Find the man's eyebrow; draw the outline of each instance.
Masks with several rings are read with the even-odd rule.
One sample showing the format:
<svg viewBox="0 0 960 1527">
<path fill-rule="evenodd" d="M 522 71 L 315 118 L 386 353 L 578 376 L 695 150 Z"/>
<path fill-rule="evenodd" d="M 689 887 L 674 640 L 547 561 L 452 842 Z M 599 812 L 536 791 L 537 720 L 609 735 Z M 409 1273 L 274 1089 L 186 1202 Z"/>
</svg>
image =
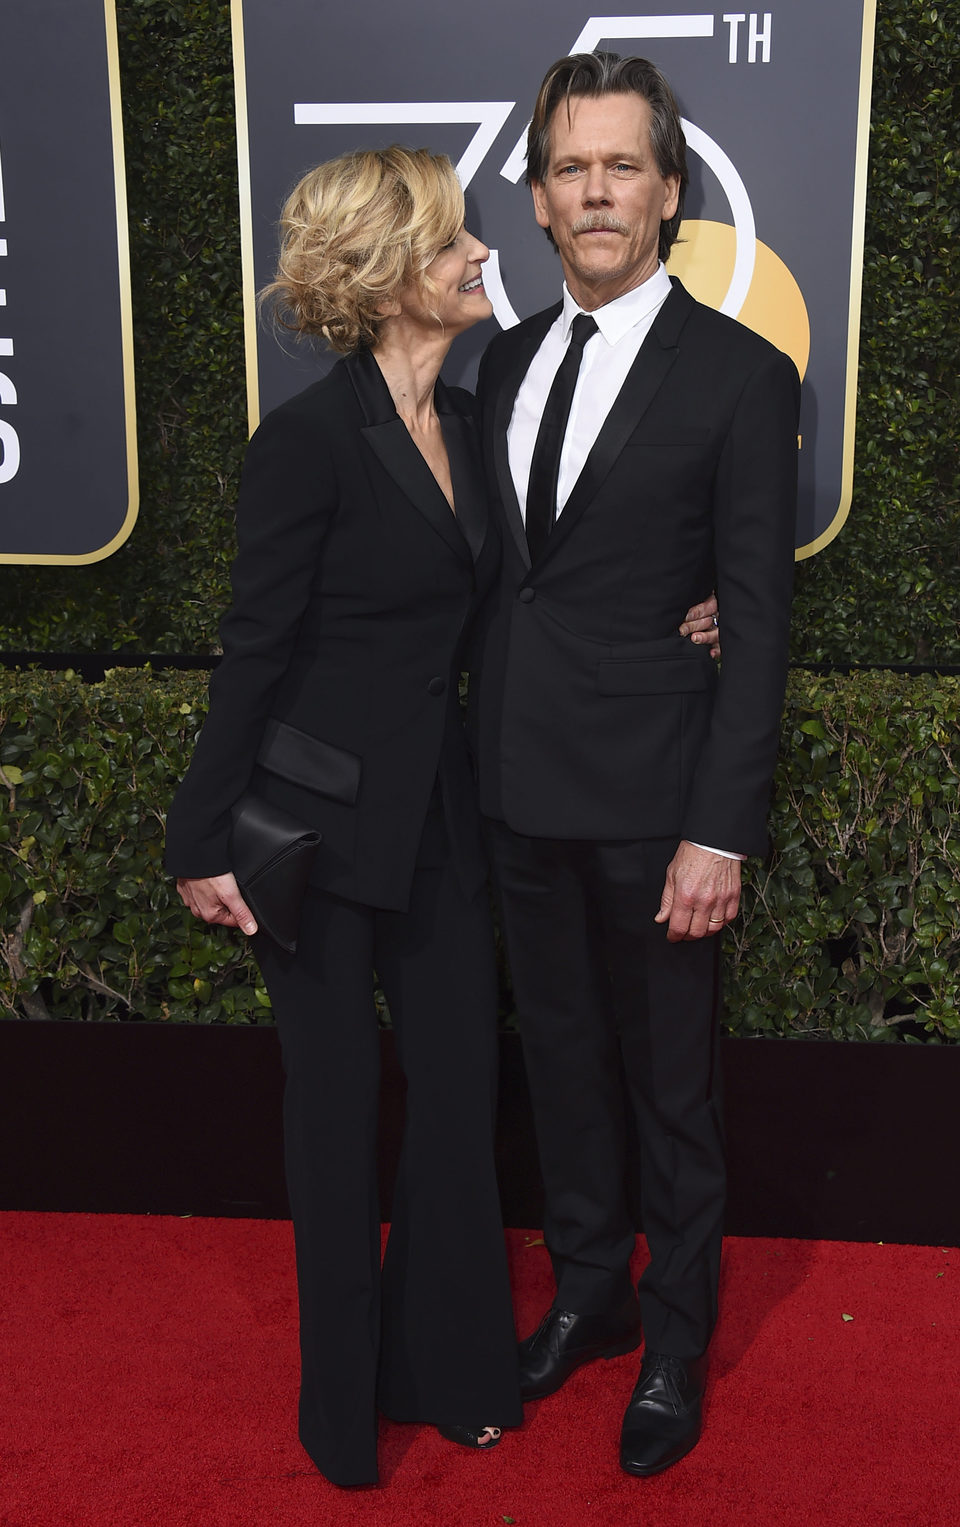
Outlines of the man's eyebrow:
<svg viewBox="0 0 960 1527">
<path fill-rule="evenodd" d="M 602 156 L 605 163 L 615 163 L 622 162 L 639 163 L 644 156 L 641 150 L 613 150 Z M 557 168 L 567 164 L 582 164 L 589 156 L 574 152 L 554 155 L 550 162 L 549 168 Z"/>
</svg>

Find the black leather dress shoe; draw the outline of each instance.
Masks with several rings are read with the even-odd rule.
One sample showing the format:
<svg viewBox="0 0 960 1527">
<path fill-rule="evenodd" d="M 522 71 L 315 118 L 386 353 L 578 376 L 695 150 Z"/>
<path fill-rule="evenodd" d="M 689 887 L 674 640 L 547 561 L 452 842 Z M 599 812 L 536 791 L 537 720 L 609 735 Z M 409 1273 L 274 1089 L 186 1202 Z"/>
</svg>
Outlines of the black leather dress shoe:
<svg viewBox="0 0 960 1527">
<path fill-rule="evenodd" d="M 519 1345 L 521 1397 L 525 1400 L 539 1399 L 554 1393 L 579 1366 L 598 1358 L 612 1358 L 635 1350 L 643 1337 L 639 1309 L 635 1295 L 631 1294 L 617 1310 L 580 1316 L 553 1306 L 547 1312 L 536 1331 Z"/>
<path fill-rule="evenodd" d="M 645 1476 L 655 1474 L 675 1463 L 695 1446 L 701 1434 L 703 1396 L 707 1368 L 706 1357 L 685 1361 L 668 1355 L 645 1352 L 639 1378 L 624 1416 L 620 1450 L 620 1466 L 631 1475 Z"/>
</svg>

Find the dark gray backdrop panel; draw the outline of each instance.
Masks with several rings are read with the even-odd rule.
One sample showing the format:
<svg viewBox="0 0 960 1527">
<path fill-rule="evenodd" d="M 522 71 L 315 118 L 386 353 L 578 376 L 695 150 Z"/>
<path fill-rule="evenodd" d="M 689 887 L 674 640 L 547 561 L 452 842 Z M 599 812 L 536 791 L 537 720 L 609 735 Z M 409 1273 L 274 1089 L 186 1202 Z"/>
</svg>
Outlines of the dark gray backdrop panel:
<svg viewBox="0 0 960 1527">
<path fill-rule="evenodd" d="M 0 483 L 0 560 L 93 560 L 131 524 L 135 510 L 128 484 L 126 408 L 134 399 L 125 395 L 116 186 L 104 0 L 34 0 L 2 6 L 0 62 L 0 171 L 3 183 L 0 280 L 7 302 L 0 309 L 0 369 L 16 392 L 16 404 L 0 400 L 0 418 L 16 431 L 21 456 L 17 475 Z M 0 383 L 0 399 L 11 391 Z"/>
<path fill-rule="evenodd" d="M 540 79 L 551 60 L 571 50 L 592 20 L 582 4 L 558 0 L 549 7 L 498 0 L 466 11 L 432 0 L 401 8 L 385 0 L 336 9 L 319 0 L 234 0 L 243 9 L 256 286 L 271 278 L 276 250 L 276 220 L 284 195 L 304 169 L 347 148 L 399 142 L 443 150 L 459 161 L 476 128 L 462 122 L 395 120 L 297 124 L 294 105 L 347 106 L 382 113 L 382 103 L 507 103 L 510 111 L 467 189 L 467 225 L 497 251 L 504 289 L 520 318 L 554 301 L 561 281 L 559 265 L 532 216 L 527 189 L 500 173 L 526 123 Z M 835 522 L 841 497 L 851 309 L 851 261 L 858 229 L 854 204 L 865 0 L 777 0 L 769 12 L 702 11 L 667 1 L 656 9 L 659 31 L 711 28 L 712 36 L 624 36 L 654 21 L 653 14 L 597 21 L 587 42 L 654 58 L 677 90 L 681 113 L 725 151 L 743 180 L 754 212 L 757 238 L 781 256 L 801 288 L 810 319 L 813 344 L 804 389 L 798 546 L 807 546 Z M 261 330 L 258 353 L 260 411 L 268 410 L 332 364 L 329 357 Z M 687 217 L 733 224 L 729 197 L 713 170 L 693 151 Z M 494 320 L 456 343 L 446 369 L 447 378 L 470 386 Z M 758 32 L 769 32 L 769 61 L 758 44 L 750 62 L 750 17 Z M 741 14 L 736 62 L 731 62 L 731 15 Z"/>
</svg>

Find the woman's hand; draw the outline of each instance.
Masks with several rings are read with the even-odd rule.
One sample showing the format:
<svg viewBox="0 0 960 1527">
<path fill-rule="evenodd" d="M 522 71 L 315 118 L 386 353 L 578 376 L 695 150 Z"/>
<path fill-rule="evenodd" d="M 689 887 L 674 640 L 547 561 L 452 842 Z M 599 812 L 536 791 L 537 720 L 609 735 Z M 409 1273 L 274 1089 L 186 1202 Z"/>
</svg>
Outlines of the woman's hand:
<svg viewBox="0 0 960 1527">
<path fill-rule="evenodd" d="M 195 916 L 209 923 L 232 927 L 238 927 L 248 936 L 257 932 L 257 923 L 242 897 L 234 875 L 229 872 L 215 877 L 178 879 L 176 883 L 178 892 L 184 903 Z"/>
<path fill-rule="evenodd" d="M 710 656 L 715 659 L 720 658 L 721 650 L 718 626 L 718 602 L 714 592 L 702 603 L 694 605 L 688 611 L 679 629 L 681 636 L 688 636 L 693 643 L 700 644 L 710 643 Z"/>
</svg>

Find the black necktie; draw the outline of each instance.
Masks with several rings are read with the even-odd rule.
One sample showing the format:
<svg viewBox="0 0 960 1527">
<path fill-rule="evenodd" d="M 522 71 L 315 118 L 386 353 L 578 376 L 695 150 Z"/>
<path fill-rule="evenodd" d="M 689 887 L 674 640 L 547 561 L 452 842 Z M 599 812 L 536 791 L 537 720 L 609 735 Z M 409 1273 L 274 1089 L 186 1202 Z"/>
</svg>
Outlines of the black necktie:
<svg viewBox="0 0 960 1527">
<path fill-rule="evenodd" d="M 557 371 L 546 402 L 532 457 L 526 503 L 526 536 L 532 563 L 541 555 L 556 519 L 559 466 L 568 418 L 578 378 L 584 346 L 597 329 L 595 318 L 581 313 L 573 321 L 567 351 Z"/>
</svg>

